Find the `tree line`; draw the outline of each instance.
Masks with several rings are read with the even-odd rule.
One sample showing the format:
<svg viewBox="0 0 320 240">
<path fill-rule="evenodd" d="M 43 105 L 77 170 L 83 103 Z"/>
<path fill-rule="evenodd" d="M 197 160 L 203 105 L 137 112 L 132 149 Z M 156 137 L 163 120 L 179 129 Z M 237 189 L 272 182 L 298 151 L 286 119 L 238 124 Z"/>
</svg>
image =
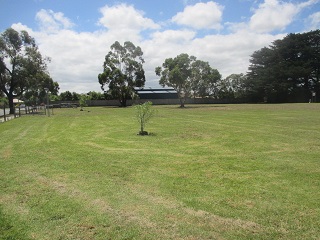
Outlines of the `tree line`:
<svg viewBox="0 0 320 240">
<path fill-rule="evenodd" d="M 112 99 L 112 96 L 108 95 L 107 93 L 103 93 L 94 91 L 90 91 L 90 92 L 83 94 L 82 92 L 81 94 L 76 92 L 64 91 L 66 92 L 62 92 L 59 94 L 50 96 L 50 100 L 53 101 L 78 101 L 82 98 L 81 97 L 85 95 L 87 100 L 107 100 Z"/>
<path fill-rule="evenodd" d="M 186 98 L 192 97 L 224 99 L 240 99 L 244 102 L 306 102 L 313 96 L 320 95 L 320 29 L 304 33 L 290 34 L 280 40 L 276 40 L 269 46 L 256 51 L 251 55 L 249 68 L 247 73 L 232 74 L 223 79 L 217 69 L 211 67 L 209 63 L 183 52 L 176 57 L 165 59 L 162 65 L 155 68 L 155 74 L 160 77 L 159 84 L 164 87 L 171 87 L 176 89 L 182 108 Z M 43 102 L 48 91 L 52 100 L 59 100 L 76 101 L 81 99 L 81 94 L 67 91 L 59 94 L 59 84 L 51 78 L 47 68 L 50 58 L 42 56 L 33 38 L 25 31 L 19 32 L 11 28 L 9 28 L 0 35 L 0 97 L 5 96 L 9 102 L 10 112 L 14 112 L 13 99 L 19 97 L 35 102 L 39 101 Z M 98 80 L 104 93 L 88 92 L 88 99 L 96 100 L 111 99 L 118 99 L 122 107 L 126 105 L 126 100 L 137 97 L 135 89 L 144 87 L 146 79 L 145 78 L 143 52 L 141 48 L 128 41 L 121 45 L 117 40 L 110 48 L 109 52 L 105 57 L 103 65 L 103 72 L 98 75 Z"/>
<path fill-rule="evenodd" d="M 249 68 L 247 73 L 232 74 L 223 79 L 218 70 L 211 67 L 208 62 L 200 60 L 193 56 L 183 53 L 173 58 L 169 58 L 165 59 L 162 65 L 155 68 L 156 75 L 160 77 L 159 84 L 164 87 L 171 87 L 176 89 L 182 108 L 187 97 L 206 97 L 218 99 L 241 99 L 242 102 L 270 102 L 274 103 L 287 102 L 306 102 L 314 96 L 320 95 L 320 30 L 316 30 L 304 33 L 290 34 L 280 40 L 276 40 L 269 46 L 256 51 L 251 55 Z M 108 87 L 110 95 L 119 99 L 122 106 L 126 106 L 125 101 L 134 95 L 134 88 L 139 87 L 143 87 L 145 83 L 145 78 L 142 65 L 144 61 L 142 57 L 143 53 L 140 47 L 136 47 L 130 42 L 125 42 L 123 47 L 119 42 L 115 42 L 111 47 L 111 51 L 105 56 L 104 69 L 103 73 L 99 74 L 98 78 L 102 88 Z"/>
</svg>

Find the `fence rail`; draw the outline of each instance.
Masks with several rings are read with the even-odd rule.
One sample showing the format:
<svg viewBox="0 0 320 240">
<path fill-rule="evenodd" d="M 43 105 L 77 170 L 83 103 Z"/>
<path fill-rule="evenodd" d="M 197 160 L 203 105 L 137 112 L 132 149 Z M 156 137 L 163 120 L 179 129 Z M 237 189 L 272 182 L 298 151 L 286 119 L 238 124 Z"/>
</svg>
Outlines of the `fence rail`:
<svg viewBox="0 0 320 240">
<path fill-rule="evenodd" d="M 44 106 L 19 106 L 15 107 L 15 109 L 14 114 L 10 114 L 10 111 L 9 106 L 5 105 L 1 106 L 0 107 L 0 122 L 5 122 L 12 119 L 19 117 L 23 116 L 21 115 L 34 114 L 45 114 L 45 110 Z"/>
</svg>

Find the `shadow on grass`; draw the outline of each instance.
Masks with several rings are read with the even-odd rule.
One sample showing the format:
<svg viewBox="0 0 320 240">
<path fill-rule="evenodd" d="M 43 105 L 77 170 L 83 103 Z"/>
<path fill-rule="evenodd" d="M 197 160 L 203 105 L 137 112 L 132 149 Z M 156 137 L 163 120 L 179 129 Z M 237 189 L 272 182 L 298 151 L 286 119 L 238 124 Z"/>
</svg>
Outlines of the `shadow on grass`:
<svg viewBox="0 0 320 240">
<path fill-rule="evenodd" d="M 115 106 L 100 106 L 103 108 L 117 108 L 121 109 L 122 108 L 123 109 L 127 107 Z M 129 107 L 131 106 L 126 106 Z"/>
<path fill-rule="evenodd" d="M 143 137 L 148 137 L 157 136 L 157 134 L 156 133 L 148 132 L 148 134 L 140 134 L 139 132 L 135 135 Z"/>
<path fill-rule="evenodd" d="M 182 107 L 178 106 L 177 109 L 183 109 L 181 110 L 186 109 L 210 109 L 214 108 L 212 109 L 217 108 L 228 108 L 225 106 L 221 106 L 205 105 L 189 105 Z"/>
</svg>

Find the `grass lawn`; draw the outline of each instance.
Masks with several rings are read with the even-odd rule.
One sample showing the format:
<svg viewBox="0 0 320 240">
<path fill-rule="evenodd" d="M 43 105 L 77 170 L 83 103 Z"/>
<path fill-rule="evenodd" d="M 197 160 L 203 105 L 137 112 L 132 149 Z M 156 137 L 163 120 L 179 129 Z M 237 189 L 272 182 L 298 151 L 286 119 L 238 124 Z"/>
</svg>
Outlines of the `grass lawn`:
<svg viewBox="0 0 320 240">
<path fill-rule="evenodd" d="M 122 108 L 101 107 L 87 108 L 82 112 L 77 109 L 55 109 L 53 116 L 26 116 L 0 124 L 0 239 L 105 239 L 320 239 L 320 104 L 245 105 L 190 105 L 183 109 L 173 106 L 154 106 L 157 112 L 145 129 L 153 134 L 146 136 L 138 136 L 139 126 L 134 117 L 134 107 Z"/>
</svg>

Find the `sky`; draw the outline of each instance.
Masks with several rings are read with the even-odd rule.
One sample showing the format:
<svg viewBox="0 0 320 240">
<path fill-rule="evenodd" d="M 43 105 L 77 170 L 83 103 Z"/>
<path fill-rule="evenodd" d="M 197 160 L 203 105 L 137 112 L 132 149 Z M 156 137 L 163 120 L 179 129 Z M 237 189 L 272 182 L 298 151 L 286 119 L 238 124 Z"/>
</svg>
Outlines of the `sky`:
<svg viewBox="0 0 320 240">
<path fill-rule="evenodd" d="M 57 0 L 0 0 L 0 33 L 11 27 L 19 31 L 26 30 L 35 40 L 43 56 L 50 57 L 51 61 L 48 65 L 49 72 L 54 81 L 58 82 L 60 86 L 60 92 L 68 91 L 80 93 L 86 93 L 90 91 L 102 92 L 97 75 L 103 71 L 103 64 L 105 56 L 110 51 L 110 47 L 116 40 L 122 44 L 126 41 L 131 41 L 135 46 L 140 46 L 143 52 L 147 88 L 159 87 L 159 78 L 155 73 L 155 68 L 162 65 L 165 59 L 184 53 L 195 56 L 198 60 L 208 61 L 212 67 L 218 70 L 224 78 L 234 73 L 246 73 L 248 69 L 250 56 L 256 51 L 271 44 L 274 40 L 281 39 L 290 33 L 298 33 L 320 29 L 320 0 L 219 0 L 213 1 L 183 0 Z"/>
</svg>

